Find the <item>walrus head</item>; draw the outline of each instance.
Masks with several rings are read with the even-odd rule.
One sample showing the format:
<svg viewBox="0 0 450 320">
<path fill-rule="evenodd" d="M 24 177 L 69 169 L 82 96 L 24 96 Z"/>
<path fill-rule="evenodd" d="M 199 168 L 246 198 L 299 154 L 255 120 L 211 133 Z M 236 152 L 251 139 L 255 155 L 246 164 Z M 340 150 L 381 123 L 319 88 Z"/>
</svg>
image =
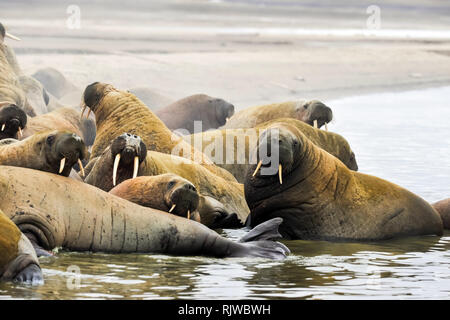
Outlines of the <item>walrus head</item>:
<svg viewBox="0 0 450 320">
<path fill-rule="evenodd" d="M 16 138 L 21 136 L 22 131 L 25 127 L 27 122 L 27 117 L 24 111 L 14 104 L 6 103 L 0 103 L 0 140 L 8 138 Z"/>
<path fill-rule="evenodd" d="M 333 118 L 333 114 L 331 108 L 330 108 L 321 102 L 317 100 L 312 100 L 298 107 L 297 111 L 298 119 L 310 125 L 315 127 L 320 128 L 327 123 L 329 123 Z"/>
<path fill-rule="evenodd" d="M 129 173 L 130 178 L 136 178 L 138 173 L 139 166 L 145 159 L 147 155 L 147 148 L 145 144 L 139 136 L 128 133 L 124 133 L 113 141 L 111 145 L 111 154 L 114 159 L 113 170 L 113 185 L 116 186 L 117 174 L 120 170 L 120 175 L 124 176 L 125 172 Z"/>
<path fill-rule="evenodd" d="M 223 126 L 228 120 L 230 118 L 234 115 L 235 111 L 234 105 L 231 104 L 222 99 L 216 98 L 217 99 L 212 99 L 211 98 L 210 103 L 214 103 L 216 106 L 216 111 L 215 109 L 216 115 L 216 119 L 219 125 L 219 126 Z"/>
<path fill-rule="evenodd" d="M 187 180 L 175 175 L 167 174 L 169 181 L 165 185 L 166 190 L 164 196 L 165 203 L 169 209 L 169 212 L 183 217 L 191 218 L 191 213 L 198 209 L 199 201 L 199 195 L 195 187 L 192 183 Z"/>
<path fill-rule="evenodd" d="M 115 89 L 112 85 L 98 82 L 94 82 L 86 87 L 82 99 L 82 117 L 87 106 L 89 109 L 88 118 L 90 112 L 95 112 L 103 97 L 109 92 L 115 90 Z"/>
<path fill-rule="evenodd" d="M 87 157 L 87 149 L 82 139 L 76 134 L 69 132 L 53 131 L 43 136 L 43 140 L 38 143 L 41 148 L 41 154 L 44 154 L 45 161 L 47 165 L 46 171 L 62 175 L 68 177 L 73 167 L 77 162 L 80 166 L 81 172 L 83 172 L 81 161 Z M 33 139 L 33 135 L 31 137 L 27 139 Z"/>
<path fill-rule="evenodd" d="M 3 43 L 5 37 L 7 37 L 14 40 L 18 41 L 22 40 L 21 39 L 7 32 L 3 24 L 1 22 L 0 24 L 0 44 Z"/>
</svg>

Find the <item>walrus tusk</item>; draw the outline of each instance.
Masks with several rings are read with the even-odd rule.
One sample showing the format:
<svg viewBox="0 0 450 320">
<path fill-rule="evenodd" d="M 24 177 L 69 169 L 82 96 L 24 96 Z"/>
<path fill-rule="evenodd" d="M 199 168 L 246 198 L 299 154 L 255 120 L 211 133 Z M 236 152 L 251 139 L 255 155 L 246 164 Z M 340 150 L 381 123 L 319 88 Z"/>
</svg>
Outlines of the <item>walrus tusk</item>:
<svg viewBox="0 0 450 320">
<path fill-rule="evenodd" d="M 282 183 L 282 166 L 283 165 L 279 164 L 279 179 L 281 185 Z"/>
<path fill-rule="evenodd" d="M 89 108 L 86 119 L 88 119 L 90 114 L 92 110 L 92 109 Z"/>
<path fill-rule="evenodd" d="M 1 128 L 2 133 L 3 132 L 5 128 L 6 124 L 3 124 Z"/>
<path fill-rule="evenodd" d="M 325 127 L 325 130 L 328 131 L 327 122 L 324 123 Z"/>
<path fill-rule="evenodd" d="M 190 219 L 190 210 L 188 210 L 187 215 L 187 219 Z"/>
<path fill-rule="evenodd" d="M 121 153 L 117 154 L 114 161 L 113 170 L 113 185 L 116 186 L 116 180 L 117 172 L 121 156 L 120 154 Z"/>
<path fill-rule="evenodd" d="M 262 164 L 262 160 L 260 160 L 252 176 L 254 177 L 259 170 Z"/>
<path fill-rule="evenodd" d="M 18 130 L 20 140 L 21 139 L 23 135 L 23 133 L 21 128 L 19 125 Z"/>
<path fill-rule="evenodd" d="M 87 107 L 85 104 L 82 109 L 81 115 L 81 119 L 83 119 L 83 115 Z"/>
<path fill-rule="evenodd" d="M 78 163 L 80 168 L 80 170 L 82 177 L 85 177 L 85 173 L 83 165 L 80 159 L 78 159 Z"/>
<path fill-rule="evenodd" d="M 17 41 L 21 41 L 21 39 L 7 32 L 5 32 L 5 36 L 9 38 Z"/>
<path fill-rule="evenodd" d="M 132 177 L 133 179 L 137 177 L 139 166 L 139 158 L 137 155 L 134 159 L 133 177 Z"/>
<path fill-rule="evenodd" d="M 314 128 L 316 128 L 317 130 L 318 126 L 317 120 L 314 120 L 313 123 Z"/>
<path fill-rule="evenodd" d="M 66 159 L 65 157 L 61 159 L 60 163 L 59 174 L 61 174 L 65 166 Z"/>
<path fill-rule="evenodd" d="M 169 211 L 170 214 L 176 206 L 176 204 L 173 204 Z"/>
</svg>

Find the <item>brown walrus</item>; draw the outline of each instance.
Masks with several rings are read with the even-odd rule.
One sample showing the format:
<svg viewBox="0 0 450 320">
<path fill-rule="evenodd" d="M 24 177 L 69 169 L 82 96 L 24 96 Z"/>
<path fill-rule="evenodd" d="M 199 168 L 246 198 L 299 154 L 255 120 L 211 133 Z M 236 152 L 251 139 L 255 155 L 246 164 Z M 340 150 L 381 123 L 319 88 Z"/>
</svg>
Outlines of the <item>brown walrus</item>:
<svg viewBox="0 0 450 320">
<path fill-rule="evenodd" d="M 315 145 L 295 127 L 286 124 L 269 127 L 262 136 L 253 154 L 258 160 L 258 165 L 254 165 L 248 170 L 245 185 L 245 196 L 250 209 L 249 223 L 253 226 L 274 217 L 282 217 L 284 222 L 280 227 L 280 233 L 287 239 L 358 240 L 379 240 L 402 236 L 425 235 L 441 235 L 443 231 L 442 220 L 438 213 L 423 199 L 401 187 L 379 178 L 350 170 L 339 160 Z M 276 163 L 270 162 L 274 152 L 280 154 Z"/>
<path fill-rule="evenodd" d="M 435 210 L 439 212 L 443 221 L 444 228 L 446 229 L 450 229 L 450 198 L 449 198 L 437 202 L 433 204 L 432 205 Z"/>
<path fill-rule="evenodd" d="M 87 184 L 46 172 L 22 168 L 0 166 L 0 208 L 19 228 L 27 236 L 34 240 L 36 244 L 47 250 L 60 247 L 73 251 L 84 251 L 114 253 L 163 253 L 177 255 L 201 255 L 219 257 L 261 257 L 277 259 L 283 259 L 289 251 L 283 244 L 270 240 L 280 236 L 277 229 L 283 219 L 276 219 L 259 226 L 244 236 L 238 243 L 222 237 L 214 231 L 199 223 L 158 210 L 144 207 L 105 192 Z M 35 186 L 51 186 L 43 191 Z"/>
<path fill-rule="evenodd" d="M 224 129 L 204 132 L 182 137 L 207 156 L 218 166 L 232 173 L 238 182 L 243 183 L 246 177 L 246 172 L 250 163 L 250 153 L 257 144 L 260 132 L 277 123 L 286 123 L 295 126 L 302 132 L 315 144 L 326 151 L 340 159 L 349 169 L 357 171 L 358 168 L 354 154 L 345 138 L 338 134 L 332 132 L 316 129 L 303 122 L 290 118 L 282 118 L 259 124 L 256 128 L 242 129 Z"/>
<path fill-rule="evenodd" d="M 123 91 L 115 89 L 112 85 L 96 82 L 86 87 L 83 97 L 85 105 L 94 112 L 96 119 L 97 133 L 95 141 L 92 147 L 91 158 L 99 157 L 110 144 L 112 140 L 124 133 L 128 133 L 139 136 L 147 146 L 148 150 L 180 156 L 208 166 L 206 168 L 215 174 L 231 181 L 235 181 L 234 177 L 229 173 L 213 164 L 211 160 L 206 157 L 199 151 L 194 148 L 180 137 L 170 131 L 158 117 L 151 111 L 137 98 L 133 94 Z"/>
<path fill-rule="evenodd" d="M 0 165 L 14 166 L 28 168 L 60 174 L 64 176 L 69 176 L 73 166 L 78 163 L 86 157 L 87 151 L 82 139 L 78 136 L 70 132 L 58 131 L 49 131 L 33 135 L 26 139 L 21 141 L 17 141 L 0 145 Z"/>
<path fill-rule="evenodd" d="M 301 100 L 297 101 L 292 101 L 281 103 L 276 103 L 267 105 L 251 107 L 240 111 L 230 118 L 225 125 L 220 128 L 225 129 L 252 128 L 261 123 L 277 119 L 278 118 L 293 118 L 304 122 L 312 126 L 313 126 L 316 121 L 318 129 L 331 121 L 333 117 L 332 111 L 328 106 L 317 100 L 305 101 L 307 100 Z"/>
<path fill-rule="evenodd" d="M 233 215 L 237 215 L 240 221 L 245 221 L 249 211 L 248 207 L 245 201 L 243 190 L 243 185 L 223 178 L 214 174 L 204 166 L 187 159 L 153 151 L 147 151 L 146 145 L 138 136 L 126 133 L 114 139 L 111 144 L 103 153 L 101 157 L 91 159 L 85 170 L 86 174 L 85 182 L 95 186 L 105 191 L 109 191 L 118 184 L 126 180 L 139 176 L 153 176 L 168 173 L 173 173 L 191 182 L 203 196 L 208 196 L 222 203 L 231 215 L 228 217 L 221 213 L 221 221 L 232 221 Z"/>
<path fill-rule="evenodd" d="M 38 282 L 42 283 L 43 278 L 39 262 L 34 249 L 27 237 L 23 235 L 16 225 L 0 210 L 0 281 L 12 281 L 37 283 Z"/>
<path fill-rule="evenodd" d="M 232 221 L 237 219 L 237 215 L 230 215 L 222 204 L 213 198 L 199 194 L 193 184 L 187 180 L 176 175 L 170 173 L 154 176 L 143 176 L 132 179 L 126 180 L 112 189 L 109 193 L 143 206 L 170 212 L 185 217 L 190 217 L 190 219 L 200 222 L 211 228 L 223 228 L 235 226 L 238 221 Z"/>
<path fill-rule="evenodd" d="M 165 124 L 169 129 L 173 130 L 182 129 L 186 131 L 190 134 L 195 133 L 194 128 L 194 121 L 201 121 L 201 130 L 204 131 L 218 128 L 226 123 L 227 119 L 234 115 L 234 106 L 228 102 L 222 99 L 213 97 L 203 94 L 195 94 L 179 100 L 154 112 Z"/>
<path fill-rule="evenodd" d="M 23 139 L 24 139 L 36 133 L 52 130 L 61 130 L 74 133 L 81 137 L 87 146 L 91 146 L 95 140 L 95 123 L 92 119 L 81 118 L 81 113 L 70 107 L 61 107 L 49 113 L 30 118 L 29 117 L 27 125 L 23 133 Z"/>
<path fill-rule="evenodd" d="M 185 179 L 173 174 L 164 174 L 155 176 L 144 176 L 124 181 L 112 189 L 109 193 L 143 206 L 168 212 L 173 214 L 200 222 L 200 216 L 197 210 L 198 208 L 200 195 L 198 193 L 194 185 Z"/>
<path fill-rule="evenodd" d="M 7 102 L 5 103 L 0 103 L 0 140 L 9 138 L 16 139 L 20 138 L 23 134 L 22 129 L 26 127 L 27 123 L 27 117 L 24 111 L 16 105 Z"/>
</svg>

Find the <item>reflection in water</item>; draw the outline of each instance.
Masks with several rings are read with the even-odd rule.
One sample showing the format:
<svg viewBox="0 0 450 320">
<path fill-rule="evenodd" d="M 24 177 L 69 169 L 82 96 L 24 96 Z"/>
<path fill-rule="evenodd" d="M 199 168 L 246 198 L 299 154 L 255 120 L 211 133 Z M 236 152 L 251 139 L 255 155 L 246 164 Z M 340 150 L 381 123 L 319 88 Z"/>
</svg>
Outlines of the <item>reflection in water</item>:
<svg viewBox="0 0 450 320">
<path fill-rule="evenodd" d="M 29 299 L 264 299 L 297 299 L 394 298 L 448 298 L 450 294 L 450 231 L 442 237 L 430 236 L 406 238 L 380 242 L 362 243 L 334 243 L 323 241 L 285 241 L 286 245 L 291 249 L 292 255 L 282 262 L 263 259 L 215 259 L 199 257 L 174 257 L 162 255 L 127 254 L 116 255 L 60 252 L 57 257 L 41 259 L 45 278 L 45 286 L 33 287 L 0 282 L 0 298 Z M 448 105 L 450 87 L 392 94 L 382 94 L 344 99 L 326 103 L 333 107 L 336 120 L 329 128 L 347 137 L 357 157 L 360 171 L 382 177 L 407 188 L 429 201 L 436 201 L 450 196 L 450 158 L 450 128 L 447 123 L 450 118 L 450 109 Z M 79 286 L 70 290 L 74 274 L 69 271 L 71 266 L 78 266 L 81 272 Z M 244 234 L 245 230 L 222 230 L 222 234 L 236 240 Z"/>
</svg>

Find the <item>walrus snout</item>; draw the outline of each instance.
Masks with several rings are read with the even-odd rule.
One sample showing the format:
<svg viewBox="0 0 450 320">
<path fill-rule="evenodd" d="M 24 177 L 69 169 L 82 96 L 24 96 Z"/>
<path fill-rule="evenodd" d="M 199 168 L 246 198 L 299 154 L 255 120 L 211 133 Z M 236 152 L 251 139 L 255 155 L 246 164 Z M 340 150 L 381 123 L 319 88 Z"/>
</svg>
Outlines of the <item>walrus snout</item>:
<svg viewBox="0 0 450 320">
<path fill-rule="evenodd" d="M 60 174 L 64 176 L 69 176 L 71 169 L 77 162 L 80 166 L 80 170 L 82 168 L 81 161 L 87 157 L 87 149 L 82 139 L 78 135 L 71 133 L 62 133 L 53 138 L 54 150 L 54 156 L 51 158 L 54 158 L 52 167 Z M 52 136 L 47 137 L 47 141 L 49 144 L 49 141 Z"/>
<path fill-rule="evenodd" d="M 195 187 L 192 183 L 186 182 L 183 182 L 174 187 L 173 187 L 169 194 L 167 201 L 170 208 L 170 212 L 179 216 L 185 217 L 190 219 L 193 212 L 197 210 L 199 203 L 199 195 Z"/>
<path fill-rule="evenodd" d="M 314 127 L 314 122 L 317 121 L 317 127 L 320 128 L 327 123 L 331 122 L 333 118 L 333 114 L 331 108 L 327 106 L 321 102 L 317 100 L 313 100 L 304 105 L 304 108 L 306 112 L 302 113 L 300 120 L 305 122 Z"/>
<path fill-rule="evenodd" d="M 17 106 L 13 104 L 10 104 L 0 108 L 0 139 L 12 138 L 16 138 L 19 133 L 20 139 L 21 137 L 22 129 L 24 129 L 26 125 L 27 121 L 27 117 L 25 112 Z"/>
<path fill-rule="evenodd" d="M 93 111 L 95 112 L 96 108 L 100 102 L 101 100 L 107 92 L 106 88 L 113 88 L 111 85 L 103 83 L 98 82 L 94 82 L 86 87 L 83 94 L 83 101 L 85 106 L 89 108 Z M 84 108 L 83 110 L 82 114 L 83 112 L 84 114 Z"/>
</svg>

